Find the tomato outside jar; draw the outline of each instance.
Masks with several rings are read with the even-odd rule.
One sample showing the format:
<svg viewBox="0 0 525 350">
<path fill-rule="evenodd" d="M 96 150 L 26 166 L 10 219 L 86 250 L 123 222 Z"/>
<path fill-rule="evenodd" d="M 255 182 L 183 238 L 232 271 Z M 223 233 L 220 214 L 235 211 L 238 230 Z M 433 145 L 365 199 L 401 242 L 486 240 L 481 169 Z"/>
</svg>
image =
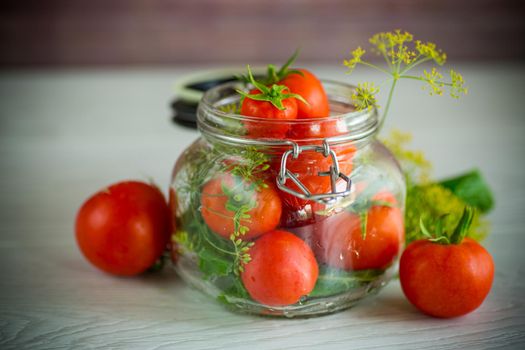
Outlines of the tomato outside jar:
<svg viewBox="0 0 525 350">
<path fill-rule="evenodd" d="M 403 175 L 394 157 L 377 139 L 378 117 L 376 109 L 356 111 L 350 99 L 355 86 L 324 80 L 323 85 L 329 99 L 330 117 L 284 120 L 255 118 L 239 115 L 241 97 L 235 89 L 245 89 L 242 83 L 230 82 L 208 90 L 199 104 L 197 116 L 201 137 L 185 150 L 176 163 L 173 173 L 171 187 L 178 195 L 171 197 L 172 216 L 176 222 L 172 243 L 175 268 L 182 279 L 235 310 L 255 314 L 290 317 L 320 315 L 345 309 L 384 286 L 395 273 L 404 241 L 403 220 L 406 188 Z"/>
</svg>

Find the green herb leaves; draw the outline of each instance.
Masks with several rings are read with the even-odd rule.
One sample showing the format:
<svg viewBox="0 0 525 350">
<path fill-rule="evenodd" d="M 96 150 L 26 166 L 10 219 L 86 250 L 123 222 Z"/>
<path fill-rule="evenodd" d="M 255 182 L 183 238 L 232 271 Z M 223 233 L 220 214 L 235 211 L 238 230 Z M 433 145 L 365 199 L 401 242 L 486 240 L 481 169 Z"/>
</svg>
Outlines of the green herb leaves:
<svg viewBox="0 0 525 350">
<path fill-rule="evenodd" d="M 382 270 L 364 270 L 351 272 L 326 266 L 320 266 L 319 275 L 315 286 L 312 292 L 307 297 L 321 297 L 332 296 L 347 292 L 351 289 L 366 285 L 371 282 L 374 281 L 385 272 Z"/>
<path fill-rule="evenodd" d="M 494 201 L 492 193 L 490 189 L 478 170 L 473 170 L 465 174 L 441 181 L 440 184 L 444 187 L 448 189 L 468 204 L 477 208 L 483 213 L 489 212 L 494 207 Z"/>
<path fill-rule="evenodd" d="M 432 165 L 425 157 L 422 152 L 410 150 L 407 145 L 410 140 L 410 134 L 394 131 L 388 138 L 382 140 L 398 160 L 404 172 L 407 183 L 407 191 L 405 217 L 405 238 L 407 244 L 415 240 L 427 237 L 420 224 L 421 217 L 424 221 L 424 225 L 428 232 L 452 231 L 461 218 L 465 206 L 469 205 L 474 207 L 482 214 L 486 213 L 493 207 L 493 197 L 490 189 L 477 169 L 462 175 L 439 182 L 432 179 L 431 174 Z M 489 222 L 481 215 L 474 215 L 468 236 L 478 240 L 483 238 L 488 232 Z"/>
<path fill-rule="evenodd" d="M 205 148 L 199 145 L 184 155 L 188 169 L 182 171 L 180 180 L 184 186 L 179 186 L 179 193 L 187 198 L 185 207 L 178 217 L 177 227 L 179 228 L 173 237 L 173 242 L 185 257 L 194 254 L 203 278 L 218 281 L 223 288 L 223 292 L 218 298 L 227 303 L 230 298 L 248 298 L 239 276 L 244 269 L 244 265 L 250 262 L 251 257 L 249 252 L 254 243 L 242 238 L 251 231 L 247 225 L 251 222 L 250 211 L 257 206 L 257 193 L 268 187 L 264 176 L 269 167 L 267 155 L 262 151 L 253 147 L 237 147 L 218 143 Z M 224 201 L 223 212 L 217 214 L 226 222 L 230 222 L 232 228 L 230 236 L 222 236 L 212 231 L 205 221 L 202 214 L 203 203 L 202 199 L 203 187 L 213 179 L 220 178 L 221 174 L 232 181 L 218 181 L 218 194 L 207 194 Z"/>
</svg>

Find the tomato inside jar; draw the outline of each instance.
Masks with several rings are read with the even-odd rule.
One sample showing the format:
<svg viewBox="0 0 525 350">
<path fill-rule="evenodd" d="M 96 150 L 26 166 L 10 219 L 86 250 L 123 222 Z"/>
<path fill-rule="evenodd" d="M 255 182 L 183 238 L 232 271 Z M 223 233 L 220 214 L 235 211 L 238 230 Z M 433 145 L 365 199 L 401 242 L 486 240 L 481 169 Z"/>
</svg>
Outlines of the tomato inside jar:
<svg viewBox="0 0 525 350">
<path fill-rule="evenodd" d="M 172 234 L 173 264 L 182 279 L 231 308 L 248 313 L 288 317 L 326 314 L 345 309 L 384 286 L 395 273 L 404 242 L 403 220 L 406 188 L 403 175 L 394 157 L 377 139 L 378 116 L 375 109 L 356 111 L 350 98 L 356 87 L 338 82 L 320 82 L 328 101 L 329 115 L 279 118 L 280 114 L 242 115 L 243 103 L 254 87 L 231 81 L 207 91 L 198 107 L 198 124 L 201 135 L 176 161 L 170 188 L 176 192 L 171 204 L 174 230 Z M 290 90 L 282 88 L 280 92 L 287 94 Z M 272 107 L 265 104 L 259 111 Z M 258 106 L 250 102 L 252 110 Z"/>
</svg>

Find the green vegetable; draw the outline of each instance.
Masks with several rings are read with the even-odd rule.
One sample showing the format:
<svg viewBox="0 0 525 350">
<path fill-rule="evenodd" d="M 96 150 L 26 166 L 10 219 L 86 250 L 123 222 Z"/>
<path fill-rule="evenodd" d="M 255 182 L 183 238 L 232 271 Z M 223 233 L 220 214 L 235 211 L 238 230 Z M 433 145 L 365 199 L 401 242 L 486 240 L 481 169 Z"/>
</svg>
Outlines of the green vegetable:
<svg viewBox="0 0 525 350">
<path fill-rule="evenodd" d="M 356 288 L 360 286 L 365 285 L 381 276 L 385 272 L 382 270 L 366 270 L 349 272 L 341 269 L 332 268 L 327 266 L 320 266 L 319 274 L 317 282 L 312 292 L 307 296 L 312 297 L 318 297 L 331 296 L 346 292 L 351 289 Z"/>
<path fill-rule="evenodd" d="M 384 143 L 397 158 L 405 175 L 407 182 L 407 191 L 405 215 L 405 232 L 406 244 L 418 239 L 426 238 L 420 227 L 420 221 L 422 217 L 429 232 L 435 231 L 438 226 L 442 225 L 444 231 L 452 231 L 462 216 L 465 206 L 471 205 L 480 209 L 474 215 L 471 226 L 467 234 L 470 238 L 481 240 L 488 234 L 489 223 L 481 214 L 486 213 L 490 206 L 486 204 L 492 201 L 478 199 L 475 192 L 481 192 L 481 198 L 492 198 L 490 190 L 482 178 L 478 171 L 473 171 L 461 176 L 441 182 L 436 181 L 431 178 L 431 163 L 427 160 L 422 152 L 408 149 L 407 145 L 411 139 L 410 135 L 394 130 L 389 137 L 383 140 Z"/>
<path fill-rule="evenodd" d="M 194 252 L 198 258 L 198 266 L 204 279 L 209 279 L 220 285 L 224 292 L 217 298 L 224 302 L 228 302 L 228 297 L 249 298 L 248 294 L 239 278 L 239 274 L 243 269 L 243 265 L 251 260 L 248 250 L 255 243 L 243 241 L 240 237 L 247 233 L 248 228 L 239 223 L 248 216 L 247 212 L 257 204 L 246 200 L 251 196 L 240 196 L 224 186 L 223 190 L 228 196 L 227 209 L 234 213 L 233 217 L 235 229 L 228 241 L 211 231 L 204 221 L 200 213 L 202 187 L 210 178 L 210 174 L 226 172 L 249 182 L 251 187 L 245 189 L 245 193 L 258 190 L 266 185 L 262 176 L 268 168 L 268 157 L 261 151 L 252 147 L 234 147 L 218 144 L 211 147 L 204 148 L 196 152 L 190 150 L 182 156 L 186 157 L 185 163 L 192 168 L 180 173 L 188 175 L 180 181 L 187 185 L 179 187 L 179 193 L 188 198 L 187 208 L 179 215 L 177 227 L 182 228 L 187 228 L 187 232 L 180 229 L 176 232 L 173 238 L 179 250 L 186 252 Z"/>
<path fill-rule="evenodd" d="M 452 192 L 438 183 L 428 183 L 430 184 L 412 186 L 408 188 L 407 195 L 405 217 L 405 232 L 406 244 L 418 239 L 425 238 L 420 226 L 420 219 L 423 218 L 429 231 L 434 232 L 440 221 L 442 221 L 443 229 L 450 232 L 461 217 L 466 203 Z M 479 241 L 487 235 L 488 229 L 488 221 L 477 213 L 475 214 L 472 225 L 468 232 L 468 236 Z M 447 215 L 444 219 L 439 219 L 445 215 Z"/>
<path fill-rule="evenodd" d="M 204 247 L 199 250 L 198 254 L 199 260 L 199 269 L 204 273 L 204 278 L 208 278 L 212 276 L 226 276 L 232 272 L 233 268 L 233 262 L 229 259 L 221 255 L 217 254 L 217 250 L 208 247 Z"/>
<path fill-rule="evenodd" d="M 456 177 L 441 181 L 440 185 L 450 190 L 458 197 L 468 204 L 477 208 L 483 213 L 486 213 L 492 209 L 494 204 L 493 196 L 488 186 L 480 174 L 479 170 L 473 170 L 465 174 L 457 177 Z"/>
</svg>

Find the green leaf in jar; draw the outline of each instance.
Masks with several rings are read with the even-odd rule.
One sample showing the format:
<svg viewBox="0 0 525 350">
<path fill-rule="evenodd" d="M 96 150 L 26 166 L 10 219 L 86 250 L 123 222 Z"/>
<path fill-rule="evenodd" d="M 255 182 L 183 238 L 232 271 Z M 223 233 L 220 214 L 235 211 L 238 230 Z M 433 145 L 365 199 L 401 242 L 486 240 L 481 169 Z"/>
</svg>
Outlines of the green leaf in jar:
<svg viewBox="0 0 525 350">
<path fill-rule="evenodd" d="M 229 284 L 229 287 L 225 287 L 224 292 L 220 294 L 217 298 L 219 301 L 225 304 L 230 304 L 235 303 L 235 299 L 241 299 L 248 300 L 252 298 L 250 296 L 239 277 L 231 275 L 227 279 L 226 284 Z"/>
<path fill-rule="evenodd" d="M 226 276 L 232 273 L 234 266 L 233 260 L 231 258 L 227 258 L 220 254 L 217 250 L 211 249 L 207 247 L 202 247 L 197 254 L 199 258 L 199 267 L 201 271 L 206 279 L 212 276 Z"/>
<path fill-rule="evenodd" d="M 347 292 L 352 289 L 360 287 L 368 283 L 373 281 L 385 272 L 382 270 L 371 270 L 347 271 L 326 266 L 321 266 L 320 269 L 318 279 L 316 285 L 313 290 L 308 296 L 311 297 L 323 297 L 335 295 Z"/>
</svg>

